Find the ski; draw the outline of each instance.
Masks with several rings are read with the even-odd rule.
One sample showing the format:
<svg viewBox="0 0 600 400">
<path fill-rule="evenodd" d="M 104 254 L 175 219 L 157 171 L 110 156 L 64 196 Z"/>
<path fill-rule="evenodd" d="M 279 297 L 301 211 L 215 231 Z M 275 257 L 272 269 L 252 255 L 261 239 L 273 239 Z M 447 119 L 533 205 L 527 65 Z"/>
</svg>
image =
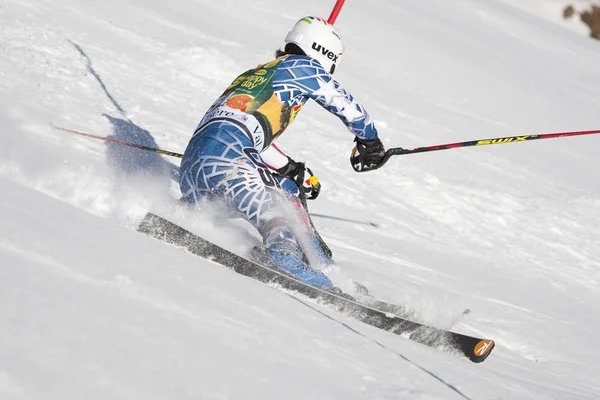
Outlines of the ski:
<svg viewBox="0 0 600 400">
<path fill-rule="evenodd" d="M 183 248 L 195 255 L 215 262 L 233 270 L 238 273 L 265 283 L 278 285 L 283 288 L 311 298 L 322 304 L 325 304 L 346 315 L 373 326 L 407 338 L 417 342 L 443 351 L 456 352 L 465 356 L 475 363 L 479 363 L 485 360 L 490 354 L 495 345 L 494 341 L 453 332 L 429 326 L 400 317 L 358 302 L 350 296 L 314 288 L 299 281 L 290 276 L 235 254 L 198 236 L 179 226 L 163 218 L 152 213 L 147 214 L 136 230 L 140 232 L 169 244 Z"/>
<path fill-rule="evenodd" d="M 359 292 L 358 294 L 352 294 L 356 301 L 383 312 L 392 314 L 407 319 L 413 318 L 417 316 L 417 310 L 409 308 L 409 307 L 373 297 L 369 294 L 363 294 Z M 470 314 L 471 310 L 466 308 L 457 318 L 457 320 L 461 317 Z"/>
</svg>

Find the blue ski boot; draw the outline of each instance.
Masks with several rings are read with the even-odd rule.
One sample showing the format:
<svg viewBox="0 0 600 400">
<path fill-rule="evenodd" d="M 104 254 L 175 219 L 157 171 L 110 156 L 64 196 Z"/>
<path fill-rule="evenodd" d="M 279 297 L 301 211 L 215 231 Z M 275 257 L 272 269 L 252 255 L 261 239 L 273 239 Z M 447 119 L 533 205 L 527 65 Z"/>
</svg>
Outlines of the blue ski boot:
<svg viewBox="0 0 600 400">
<path fill-rule="evenodd" d="M 269 262 L 277 268 L 292 275 L 297 279 L 313 287 L 324 289 L 334 289 L 334 286 L 328 277 L 321 272 L 310 268 L 303 260 L 303 252 L 290 231 L 286 228 L 278 228 L 270 232 L 265 239 L 265 254 Z"/>
</svg>

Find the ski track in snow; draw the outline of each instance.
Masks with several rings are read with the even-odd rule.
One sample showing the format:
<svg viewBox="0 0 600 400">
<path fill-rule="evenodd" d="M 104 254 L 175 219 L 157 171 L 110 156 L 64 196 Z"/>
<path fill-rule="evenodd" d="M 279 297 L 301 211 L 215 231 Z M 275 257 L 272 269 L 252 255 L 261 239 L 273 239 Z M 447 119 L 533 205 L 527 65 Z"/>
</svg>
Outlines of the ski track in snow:
<svg viewBox="0 0 600 400">
<path fill-rule="evenodd" d="M 447 151 L 396 158 L 375 173 L 355 174 L 347 163 L 352 139 L 338 120 L 309 104 L 279 143 L 293 158 L 305 161 L 321 179 L 324 193 L 310 206 L 314 213 L 353 221 L 315 217 L 315 224 L 334 252 L 338 266 L 328 271 L 341 288 L 352 289 L 354 280 L 365 284 L 377 298 L 409 306 L 418 321 L 496 340 L 497 346 L 489 360 L 479 365 L 407 341 L 234 274 L 217 265 L 131 232 L 147 210 L 161 213 L 197 233 L 244 255 L 258 238 L 237 220 L 223 228 L 213 213 L 191 214 L 173 205 L 179 160 L 57 131 L 50 124 L 182 153 L 201 115 L 237 74 L 269 59 L 291 25 L 300 15 L 328 15 L 333 4 L 312 0 L 293 5 L 271 1 L 146 1 L 4 0 L 0 6 L 0 298 L 0 397 L 5 398 L 320 398 L 590 398 L 600 398 L 599 356 L 593 351 L 600 325 L 600 184 L 594 174 L 599 168 L 597 135 Z M 346 40 L 347 51 L 337 77 L 371 112 L 386 146 L 412 147 L 521 134 L 599 129 L 600 44 L 568 30 L 587 33 L 581 26 L 554 17 L 560 1 L 469 0 L 402 2 L 347 3 L 337 23 Z"/>
</svg>

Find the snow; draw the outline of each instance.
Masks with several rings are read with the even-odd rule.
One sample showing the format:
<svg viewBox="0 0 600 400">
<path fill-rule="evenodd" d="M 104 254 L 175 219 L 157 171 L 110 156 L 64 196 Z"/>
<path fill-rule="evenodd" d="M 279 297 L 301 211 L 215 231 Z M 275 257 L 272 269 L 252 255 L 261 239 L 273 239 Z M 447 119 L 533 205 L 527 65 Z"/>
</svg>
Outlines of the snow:
<svg viewBox="0 0 600 400">
<path fill-rule="evenodd" d="M 296 159 L 306 161 L 324 185 L 320 198 L 309 205 L 315 213 L 315 224 L 334 252 L 338 267 L 328 272 L 345 289 L 352 280 L 364 283 L 378 298 L 410 305 L 422 322 L 496 340 L 497 348 L 482 365 L 420 345 L 238 275 L 215 264 L 136 233 L 133 229 L 148 209 L 167 214 L 189 228 L 241 253 L 253 239 L 220 227 L 206 214 L 189 215 L 170 208 L 178 160 L 56 131 L 52 124 L 182 153 L 203 112 L 238 73 L 269 59 L 296 18 L 312 14 L 328 16 L 334 2 L 220 1 L 173 1 L 5 0 L 0 4 L 0 389 L 1 399 L 248 398 L 332 399 L 433 398 L 527 398 L 594 399 L 600 397 L 600 356 L 594 351 L 600 322 L 600 191 L 597 135 L 395 157 L 379 171 L 356 175 L 348 165 L 352 137 L 337 120 L 313 104 L 306 107 L 279 143 Z M 337 22 L 348 47 L 336 78 L 369 109 L 387 146 L 415 147 L 475 139 L 539 133 L 599 129 L 600 47 L 597 42 L 515 8 L 508 0 L 390 2 L 347 2 Z"/>
</svg>

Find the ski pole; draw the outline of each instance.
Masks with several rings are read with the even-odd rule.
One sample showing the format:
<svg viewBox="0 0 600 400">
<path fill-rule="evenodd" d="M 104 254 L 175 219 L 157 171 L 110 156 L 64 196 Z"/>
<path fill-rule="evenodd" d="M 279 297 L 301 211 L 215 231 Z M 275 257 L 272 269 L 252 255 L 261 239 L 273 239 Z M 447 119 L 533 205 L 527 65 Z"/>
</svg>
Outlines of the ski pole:
<svg viewBox="0 0 600 400">
<path fill-rule="evenodd" d="M 328 219 L 347 222 L 363 225 L 368 225 L 374 227 L 379 227 L 379 224 L 369 221 L 362 221 L 348 218 L 338 217 L 324 214 L 314 213 L 310 213 L 311 217 L 315 217 Z"/>
<path fill-rule="evenodd" d="M 101 140 L 121 145 L 139 149 L 165 155 L 179 158 L 183 158 L 183 154 L 178 153 L 165 150 L 123 141 L 117 139 L 100 136 L 87 133 L 75 130 L 53 126 L 55 129 L 87 137 Z"/>
<path fill-rule="evenodd" d="M 466 147 L 511 143 L 543 139 L 547 139 L 564 137 L 596 134 L 600 133 L 600 130 L 592 130 L 588 131 L 564 132 L 559 133 L 539 134 L 486 139 L 469 141 L 438 145 L 411 149 L 404 149 L 400 147 L 392 148 L 387 150 L 381 163 L 374 167 L 365 169 L 361 162 L 357 162 L 359 157 L 351 157 L 351 162 L 355 171 L 360 172 L 364 172 L 380 168 L 394 155 L 404 155 L 443 150 Z"/>
<path fill-rule="evenodd" d="M 328 20 L 328 23 L 333 25 L 335 22 L 344 4 L 345 0 L 337 0 L 337 1 Z"/>
</svg>

